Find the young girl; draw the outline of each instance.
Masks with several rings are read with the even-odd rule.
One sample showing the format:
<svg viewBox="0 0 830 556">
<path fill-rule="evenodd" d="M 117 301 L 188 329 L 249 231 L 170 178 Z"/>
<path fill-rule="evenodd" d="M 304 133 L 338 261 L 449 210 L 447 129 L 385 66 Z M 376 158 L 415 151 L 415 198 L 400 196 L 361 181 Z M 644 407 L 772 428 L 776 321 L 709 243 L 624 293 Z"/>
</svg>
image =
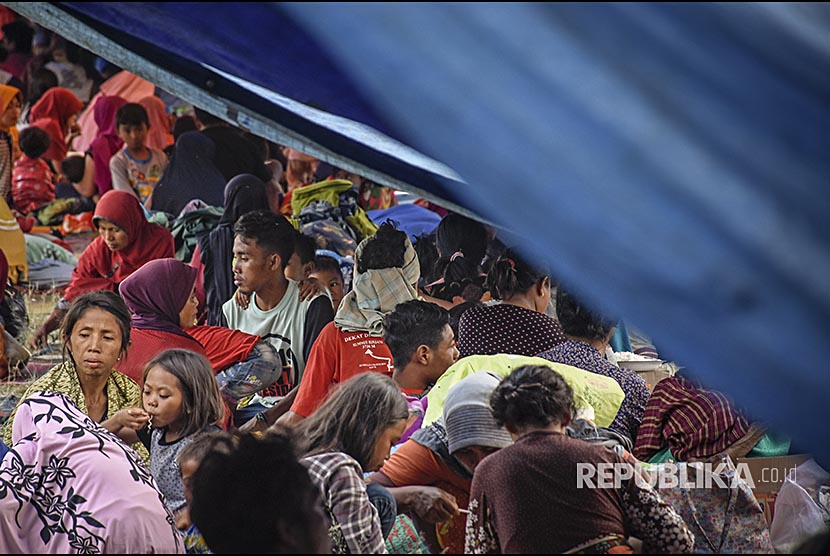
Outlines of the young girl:
<svg viewBox="0 0 830 556">
<path fill-rule="evenodd" d="M 296 428 L 300 454 L 305 456 L 301 461 L 308 469 L 313 483 L 319 488 L 324 506 L 332 521 L 330 532 L 335 552 L 379 554 L 387 552 L 384 540 L 394 522 L 396 507 L 391 494 L 379 485 L 370 485 L 369 492 L 363 478 L 364 472 L 377 470 L 388 457 L 391 447 L 397 443 L 404 431 L 409 416 L 406 402 L 395 382 L 385 375 L 368 371 L 350 379 L 340 385 L 322 406 Z"/>
<path fill-rule="evenodd" d="M 168 507 L 174 514 L 183 508 L 186 503 L 181 476 L 176 461 L 181 450 L 200 432 L 218 428 L 216 424 L 224 415 L 224 406 L 210 363 L 204 356 L 187 350 L 171 349 L 162 352 L 148 363 L 144 371 L 142 398 L 144 411 L 136 408 L 128 410 L 133 419 L 124 423 L 117 435 L 128 442 L 137 437 L 150 450 L 150 469 L 166 499 Z"/>
</svg>

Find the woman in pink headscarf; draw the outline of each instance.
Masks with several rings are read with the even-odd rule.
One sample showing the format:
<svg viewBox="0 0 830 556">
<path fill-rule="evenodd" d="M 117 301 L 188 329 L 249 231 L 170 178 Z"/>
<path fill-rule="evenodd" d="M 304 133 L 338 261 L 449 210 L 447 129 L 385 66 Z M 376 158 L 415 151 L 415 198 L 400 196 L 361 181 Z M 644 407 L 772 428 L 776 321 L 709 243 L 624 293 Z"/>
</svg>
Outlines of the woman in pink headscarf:
<svg viewBox="0 0 830 556">
<path fill-rule="evenodd" d="M 185 553 L 184 548 L 159 488 L 146 465 L 136 453 L 78 409 L 64 393 L 46 392 L 31 396 L 19 405 L 13 428 L 13 445 L 0 464 L 0 552 L 10 554 L 120 553 L 124 554 Z"/>
<path fill-rule="evenodd" d="M 110 160 L 118 151 L 123 146 L 123 142 L 118 134 L 116 116 L 119 109 L 128 102 L 119 96 L 104 96 L 99 98 L 94 107 L 94 118 L 99 130 L 97 136 L 90 145 L 87 156 L 91 156 L 94 172 L 93 177 L 98 194 L 102 195 L 112 189 L 112 179 L 110 169 Z M 89 167 L 89 159 L 87 159 L 87 171 Z M 88 179 L 87 172 L 85 172 L 85 178 Z"/>
<path fill-rule="evenodd" d="M 149 96 L 141 99 L 138 103 L 142 105 L 147 112 L 149 120 L 149 128 L 146 140 L 146 146 L 152 148 L 163 150 L 175 142 L 171 129 L 171 125 L 166 110 L 164 102 L 158 96 Z"/>
<path fill-rule="evenodd" d="M 30 112 L 30 122 L 45 119 L 53 120 L 58 126 L 41 127 L 50 134 L 50 138 L 52 142 L 49 150 L 45 156 L 59 165 L 66 156 L 70 142 L 80 133 L 77 124 L 77 117 L 84 104 L 69 90 L 61 87 L 55 87 L 48 90 L 32 108 Z"/>
</svg>

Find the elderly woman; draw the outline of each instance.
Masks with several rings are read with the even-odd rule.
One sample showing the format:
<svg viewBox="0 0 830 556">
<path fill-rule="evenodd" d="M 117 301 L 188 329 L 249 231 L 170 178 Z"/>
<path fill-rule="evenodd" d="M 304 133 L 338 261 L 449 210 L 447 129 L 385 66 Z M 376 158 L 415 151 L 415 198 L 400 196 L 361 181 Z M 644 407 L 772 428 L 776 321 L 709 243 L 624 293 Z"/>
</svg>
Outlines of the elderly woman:
<svg viewBox="0 0 830 556">
<path fill-rule="evenodd" d="M 80 258 L 69 285 L 53 311 L 30 340 L 34 348 L 44 343 L 49 333 L 57 328 L 70 302 L 81 293 L 102 290 L 116 292 L 119 284 L 127 277 L 149 261 L 161 258 L 174 256 L 174 245 L 172 235 L 164 227 L 148 222 L 136 197 L 129 192 L 112 190 L 102 196 L 96 208 L 93 220 L 99 234 L 86 248 Z"/>
<path fill-rule="evenodd" d="M 3 436 L 4 442 L 10 445 L 17 410 L 26 399 L 36 393 L 49 391 L 65 393 L 74 404 L 94 421 L 101 424 L 109 430 L 117 430 L 134 419 L 140 419 L 140 410 L 133 417 L 129 408 L 140 407 L 141 397 L 137 383 L 113 368 L 130 345 L 130 313 L 123 300 L 114 293 L 99 291 L 82 295 L 74 301 L 65 317 L 62 332 L 64 361 L 49 371 L 29 386 L 6 424 Z M 146 459 L 149 455 L 139 442 L 132 446 Z"/>
</svg>

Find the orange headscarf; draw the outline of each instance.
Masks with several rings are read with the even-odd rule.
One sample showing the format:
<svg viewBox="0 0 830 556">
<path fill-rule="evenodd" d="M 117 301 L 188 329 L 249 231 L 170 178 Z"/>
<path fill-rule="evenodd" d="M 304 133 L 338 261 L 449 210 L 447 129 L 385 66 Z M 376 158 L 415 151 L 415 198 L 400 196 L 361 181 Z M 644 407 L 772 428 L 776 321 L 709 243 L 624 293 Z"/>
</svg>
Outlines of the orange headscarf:
<svg viewBox="0 0 830 556">
<path fill-rule="evenodd" d="M 0 114 L 5 111 L 13 99 L 17 97 L 22 105 L 23 99 L 21 91 L 15 87 L 7 85 L 0 85 Z M 12 126 L 8 128 L 4 128 L 0 125 L 0 130 L 4 131 L 9 134 L 12 138 L 13 143 L 12 147 L 13 153 L 13 160 L 18 158 L 19 149 L 18 144 L 18 131 L 16 127 Z"/>
<path fill-rule="evenodd" d="M 162 150 L 176 142 L 170 130 L 170 122 L 168 119 L 164 102 L 158 96 L 147 96 L 138 102 L 144 107 L 147 112 L 149 120 L 149 130 L 146 142 L 147 146 L 156 149 Z"/>
</svg>

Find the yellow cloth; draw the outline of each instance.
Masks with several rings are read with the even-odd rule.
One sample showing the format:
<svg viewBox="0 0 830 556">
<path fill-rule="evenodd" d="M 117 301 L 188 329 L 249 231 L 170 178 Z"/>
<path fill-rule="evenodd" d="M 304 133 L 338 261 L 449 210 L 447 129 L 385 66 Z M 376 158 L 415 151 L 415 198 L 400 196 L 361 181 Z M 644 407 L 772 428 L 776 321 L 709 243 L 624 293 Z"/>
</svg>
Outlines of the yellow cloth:
<svg viewBox="0 0 830 556">
<path fill-rule="evenodd" d="M 88 414 L 86 403 L 76 369 L 71 361 L 66 361 L 53 368 L 29 386 L 7 421 L 3 433 L 3 440 L 8 446 L 12 445 L 13 422 L 20 404 L 29 397 L 36 393 L 50 391 L 65 393 L 71 400 L 84 414 Z M 122 409 L 133 407 L 141 407 L 141 393 L 138 384 L 130 378 L 120 372 L 113 370 L 106 384 L 107 392 L 107 412 L 105 420 L 111 418 Z M 143 444 L 139 442 L 131 446 L 145 461 L 149 462 L 149 454 Z"/>
<path fill-rule="evenodd" d="M 428 394 L 428 405 L 423 421 L 422 427 L 426 427 L 436 421 L 442 415 L 445 399 L 450 388 L 467 376 L 480 371 L 489 371 L 504 378 L 514 370 L 525 365 L 542 365 L 558 373 L 573 388 L 575 408 L 577 416 L 590 419 L 599 427 L 608 427 L 613 421 L 625 396 L 621 387 L 613 378 L 593 373 L 567 365 L 551 362 L 543 358 L 503 354 L 496 355 L 475 355 L 464 357 L 448 368 L 435 384 Z"/>
<path fill-rule="evenodd" d="M 28 268 L 26 260 L 26 246 L 24 236 L 6 201 L 0 197 L 0 247 L 5 255 L 9 266 L 9 277 L 13 283 L 28 279 Z"/>
</svg>

